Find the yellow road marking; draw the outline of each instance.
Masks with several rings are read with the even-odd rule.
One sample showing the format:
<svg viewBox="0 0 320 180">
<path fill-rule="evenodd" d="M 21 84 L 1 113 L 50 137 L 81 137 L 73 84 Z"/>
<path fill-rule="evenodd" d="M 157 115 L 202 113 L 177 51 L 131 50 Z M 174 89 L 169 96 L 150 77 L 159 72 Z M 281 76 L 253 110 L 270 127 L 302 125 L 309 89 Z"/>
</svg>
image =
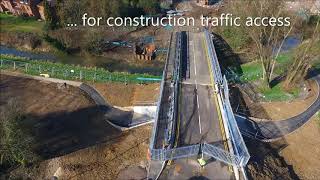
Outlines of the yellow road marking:
<svg viewBox="0 0 320 180">
<path fill-rule="evenodd" d="M 227 150 L 229 153 L 229 149 L 226 136 L 223 122 L 222 117 L 221 110 L 219 106 L 219 103 L 217 99 L 218 98 L 215 92 L 214 87 L 214 83 L 213 85 L 214 79 L 213 74 L 210 72 L 214 72 L 212 70 L 211 64 L 209 60 L 209 57 L 208 52 L 209 51 L 205 50 L 206 56 L 207 61 L 210 73 L 210 77 L 213 91 L 213 98 L 216 104 L 216 106 L 218 114 L 220 128 L 224 144 L 225 150 Z M 206 45 L 204 38 L 202 42 L 203 44 L 203 48 L 207 50 Z M 232 168 L 229 164 L 229 170 L 232 171 Z"/>
</svg>

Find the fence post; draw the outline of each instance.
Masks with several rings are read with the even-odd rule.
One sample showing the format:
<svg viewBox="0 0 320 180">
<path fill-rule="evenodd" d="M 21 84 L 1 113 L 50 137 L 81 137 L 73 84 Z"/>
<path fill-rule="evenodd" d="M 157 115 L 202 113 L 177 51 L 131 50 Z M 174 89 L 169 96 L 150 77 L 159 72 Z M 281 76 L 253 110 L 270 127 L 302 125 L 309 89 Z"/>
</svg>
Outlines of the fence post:
<svg viewBox="0 0 320 180">
<path fill-rule="evenodd" d="M 1 58 L 1 66 L 0 67 L 4 66 L 3 65 L 3 60 Z"/>
<path fill-rule="evenodd" d="M 68 77 L 67 76 L 67 70 L 65 70 L 64 74 L 64 78 Z"/>
<path fill-rule="evenodd" d="M 14 62 L 13 67 L 14 65 L 13 69 L 16 70 L 16 62 L 14 60 L 13 64 Z"/>
<path fill-rule="evenodd" d="M 54 76 L 54 70 L 55 72 L 54 67 L 52 67 L 51 74 L 51 76 Z"/>
<path fill-rule="evenodd" d="M 80 70 L 80 80 L 82 80 L 82 70 Z"/>
<path fill-rule="evenodd" d="M 39 73 L 41 73 L 41 66 L 39 64 L 38 69 Z"/>
<path fill-rule="evenodd" d="M 25 66 L 25 72 L 28 72 L 28 63 L 26 63 Z"/>
<path fill-rule="evenodd" d="M 95 83 L 96 79 L 96 72 L 97 68 L 95 67 L 94 79 L 93 80 Z"/>
</svg>

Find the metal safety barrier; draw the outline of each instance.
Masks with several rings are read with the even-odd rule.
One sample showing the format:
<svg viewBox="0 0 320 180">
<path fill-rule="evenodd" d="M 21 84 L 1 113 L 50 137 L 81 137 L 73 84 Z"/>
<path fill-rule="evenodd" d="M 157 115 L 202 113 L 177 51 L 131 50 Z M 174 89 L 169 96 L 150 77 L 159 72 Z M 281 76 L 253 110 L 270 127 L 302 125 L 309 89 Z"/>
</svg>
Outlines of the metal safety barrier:
<svg viewBox="0 0 320 180">
<path fill-rule="evenodd" d="M 214 157 L 219 160 L 228 164 L 237 166 L 241 166 L 240 163 L 240 157 L 225 150 L 215 146 L 215 145 L 204 143 L 202 146 L 202 152 L 207 155 L 213 157 Z"/>
<path fill-rule="evenodd" d="M 201 145 L 200 144 L 196 144 L 196 145 L 189 146 L 176 148 L 170 149 L 152 149 L 151 152 L 151 158 L 152 160 L 163 161 L 179 159 L 188 157 L 195 156 L 199 154 Z"/>
<path fill-rule="evenodd" d="M 167 75 L 168 61 L 170 54 L 170 48 L 172 41 L 172 33 L 170 36 L 169 46 L 168 51 L 166 57 L 166 61 L 165 66 L 163 72 L 160 88 L 160 95 L 157 103 L 157 107 L 155 121 L 153 126 L 153 130 L 151 136 L 150 149 L 153 149 L 154 147 L 155 136 L 157 131 L 157 127 L 160 114 L 160 107 L 163 97 L 163 93 L 165 81 L 167 79 L 165 79 Z"/>
<path fill-rule="evenodd" d="M 231 105 L 229 99 L 229 93 L 228 84 L 225 76 L 222 76 L 221 70 L 212 39 L 212 34 L 205 30 L 205 37 L 208 48 L 210 63 L 212 72 L 211 72 L 214 78 L 214 83 L 218 86 L 217 95 L 221 101 L 220 105 L 225 128 L 228 132 L 229 137 L 232 144 L 232 151 L 228 152 L 231 156 L 235 155 L 239 161 L 230 161 L 230 158 L 224 154 L 218 153 L 214 154 L 213 152 L 211 155 L 216 158 L 224 162 L 238 166 L 242 167 L 246 165 L 250 158 L 248 151 L 241 134 L 235 119 Z"/>
</svg>

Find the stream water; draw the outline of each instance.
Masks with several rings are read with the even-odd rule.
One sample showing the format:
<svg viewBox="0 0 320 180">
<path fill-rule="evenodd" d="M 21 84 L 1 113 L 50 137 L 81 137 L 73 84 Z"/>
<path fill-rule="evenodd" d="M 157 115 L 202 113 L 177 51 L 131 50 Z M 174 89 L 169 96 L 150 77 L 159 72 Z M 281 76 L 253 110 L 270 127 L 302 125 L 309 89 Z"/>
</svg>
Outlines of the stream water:
<svg viewBox="0 0 320 180">
<path fill-rule="evenodd" d="M 296 36 L 290 36 L 286 38 L 280 52 L 286 52 L 296 47 L 301 43 L 301 39 L 299 35 L 294 35 Z M 274 52 L 277 52 L 279 48 L 277 47 Z"/>
</svg>

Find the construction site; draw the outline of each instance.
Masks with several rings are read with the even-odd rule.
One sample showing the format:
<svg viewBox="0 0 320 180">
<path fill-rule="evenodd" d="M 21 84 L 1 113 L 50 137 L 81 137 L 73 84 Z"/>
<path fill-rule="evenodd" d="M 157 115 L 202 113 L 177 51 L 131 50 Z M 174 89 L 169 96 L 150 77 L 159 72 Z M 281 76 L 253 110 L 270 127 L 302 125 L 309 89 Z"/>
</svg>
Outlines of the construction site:
<svg viewBox="0 0 320 180">
<path fill-rule="evenodd" d="M 310 1 L 310 7 L 296 3 L 284 1 L 279 7 L 269 1 L 260 0 L 267 6 L 257 12 L 250 2 L 244 1 L 244 6 L 237 1 L 219 0 L 162 1 L 150 0 L 151 5 L 133 1 L 129 4 L 106 0 L 104 4 L 94 3 L 74 4 L 70 1 L 65 6 L 83 5 L 101 11 L 101 6 L 110 7 L 114 12 L 118 6 L 124 8 L 128 15 L 135 17 L 140 16 L 128 13 L 130 9 L 143 14 L 151 14 L 155 16 L 192 17 L 196 20 L 194 26 L 124 27 L 115 28 L 104 26 L 91 28 L 70 26 L 47 31 L 47 39 L 37 41 L 38 45 L 33 47 L 37 35 L 25 31 L 11 32 L 13 26 L 22 27 L 31 22 L 18 19 L 11 24 L 8 22 L 20 14 L 1 14 L 1 33 L 0 62 L 0 179 L 62 180 L 139 179 L 181 180 L 186 179 L 249 180 L 297 179 L 315 180 L 319 177 L 320 135 L 320 73 L 319 48 L 320 36 L 318 15 L 314 15 L 316 4 Z M 292 29 L 286 29 L 289 36 L 270 38 L 267 45 L 253 39 L 254 31 L 225 27 L 202 27 L 198 17 L 220 16 L 230 11 L 235 14 L 240 7 L 247 8 L 248 13 L 269 13 L 278 10 L 293 15 L 298 14 L 306 30 L 295 24 Z M 259 58 L 259 46 L 266 50 L 263 55 L 270 57 L 270 82 L 265 82 L 266 71 L 261 64 L 269 62 Z M 306 72 L 300 78 L 290 82 L 290 89 L 285 86 L 292 72 L 298 67 Z M 61 17 L 72 16 L 56 2 Z M 266 28 L 260 32 L 272 36 L 273 32 Z M 272 52 L 275 45 L 279 50 L 276 56 Z M 301 12 L 303 8 L 308 15 L 308 20 Z M 63 51 L 54 46 L 61 43 Z M 287 39 L 296 41 L 293 46 Z M 276 28 L 277 33 L 285 30 Z M 289 45 L 282 49 L 282 44 Z M 18 26 L 19 20 L 23 26 Z"/>
</svg>

